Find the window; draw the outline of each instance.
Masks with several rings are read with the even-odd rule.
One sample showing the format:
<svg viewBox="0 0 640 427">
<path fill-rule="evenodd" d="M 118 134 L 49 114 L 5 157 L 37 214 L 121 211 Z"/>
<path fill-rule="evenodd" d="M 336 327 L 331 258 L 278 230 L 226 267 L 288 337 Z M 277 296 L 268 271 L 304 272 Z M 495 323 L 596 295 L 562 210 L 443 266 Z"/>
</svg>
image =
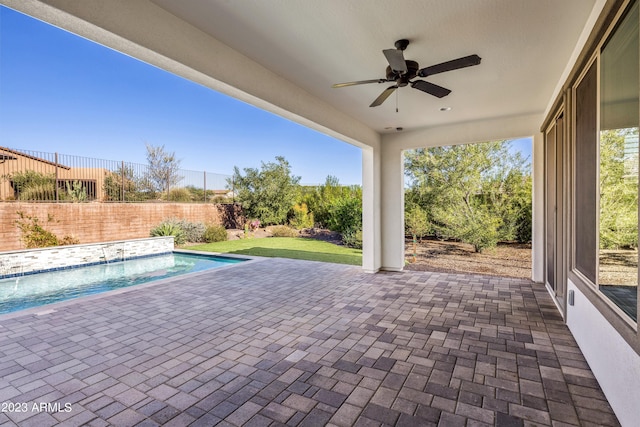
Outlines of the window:
<svg viewBox="0 0 640 427">
<path fill-rule="evenodd" d="M 629 10 L 602 48 L 600 55 L 600 122 L 598 152 L 598 232 L 598 262 L 597 281 L 598 289 L 627 315 L 637 323 L 638 249 L 638 142 L 640 77 L 639 72 L 639 54 L 638 3 L 636 2 Z"/>
</svg>

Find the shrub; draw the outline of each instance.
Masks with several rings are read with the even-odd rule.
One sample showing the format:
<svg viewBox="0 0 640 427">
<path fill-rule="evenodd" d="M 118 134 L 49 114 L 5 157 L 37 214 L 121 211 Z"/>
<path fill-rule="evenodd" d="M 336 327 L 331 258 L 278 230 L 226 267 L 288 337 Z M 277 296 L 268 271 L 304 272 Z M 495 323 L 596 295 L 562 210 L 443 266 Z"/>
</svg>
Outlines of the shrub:
<svg viewBox="0 0 640 427">
<path fill-rule="evenodd" d="M 520 243 L 527 243 L 531 242 L 532 238 L 532 217 L 531 204 L 529 204 L 527 209 L 523 209 L 517 219 L 516 226 L 516 240 Z"/>
<path fill-rule="evenodd" d="M 193 202 L 193 195 L 189 189 L 185 188 L 174 188 L 169 191 L 168 197 L 168 201 L 175 202 Z"/>
<path fill-rule="evenodd" d="M 330 210 L 331 215 L 329 219 L 329 227 L 332 231 L 336 231 L 341 233 L 354 232 L 362 228 L 362 200 L 354 197 L 342 197 L 337 199 Z"/>
<path fill-rule="evenodd" d="M 55 187 L 53 182 L 49 182 L 51 183 L 34 184 L 27 187 L 23 187 L 20 191 L 18 195 L 18 200 L 29 201 L 33 200 L 37 201 L 50 200 L 55 200 Z"/>
<path fill-rule="evenodd" d="M 80 240 L 75 237 L 71 235 L 65 235 L 59 242 L 60 245 L 71 245 L 80 244 Z"/>
<path fill-rule="evenodd" d="M 292 216 L 289 222 L 292 227 L 299 230 L 301 229 L 313 227 L 314 223 L 314 218 L 313 213 L 309 213 L 306 203 L 301 203 L 293 206 L 292 211 Z"/>
<path fill-rule="evenodd" d="M 23 172 L 15 172 L 8 177 L 12 183 L 13 187 L 17 192 L 19 200 L 55 200 L 55 174 L 45 174 L 31 170 L 27 170 Z"/>
<path fill-rule="evenodd" d="M 233 203 L 233 199 L 232 198 L 221 195 L 215 195 L 217 196 L 212 196 L 214 197 L 210 199 L 211 202 L 217 204 L 228 204 Z"/>
<path fill-rule="evenodd" d="M 185 219 L 171 218 L 170 218 L 164 220 L 150 232 L 152 236 L 164 236 L 173 235 L 175 238 L 175 245 L 181 245 L 187 242 L 191 242 L 195 243 L 204 241 L 204 236 L 206 229 L 205 223 L 199 222 L 191 222 Z M 179 229 L 179 235 L 173 233 L 177 233 Z"/>
<path fill-rule="evenodd" d="M 15 222 L 22 234 L 22 240 L 26 247 L 27 248 L 39 248 L 55 246 L 76 244 L 80 243 L 78 239 L 68 235 L 61 240 L 53 233 L 43 227 L 40 222 L 38 217 L 26 215 L 23 211 L 18 211 L 17 214 L 20 218 Z M 53 216 L 49 215 L 47 219 L 47 224 L 55 221 Z"/>
<path fill-rule="evenodd" d="M 228 188 L 233 188 L 237 195 L 237 200 L 242 203 L 243 208 L 247 216 L 257 218 L 265 225 L 276 225 L 285 223 L 290 209 L 296 202 L 300 177 L 291 175 L 291 168 L 288 162 L 282 157 L 278 156 L 275 162 L 262 163 L 261 170 L 253 168 L 245 168 L 243 176 L 238 167 L 234 167 L 234 174 L 232 178 L 227 179 Z"/>
<path fill-rule="evenodd" d="M 228 235 L 226 230 L 224 226 L 220 225 L 208 225 L 205 230 L 203 238 L 205 242 L 209 243 L 216 242 L 226 241 L 228 239 Z"/>
<path fill-rule="evenodd" d="M 184 219 L 177 220 L 173 219 L 173 220 L 182 230 L 185 236 L 186 242 L 200 242 L 204 241 L 204 236 L 206 229 L 206 225 L 202 222 L 191 222 Z"/>
<path fill-rule="evenodd" d="M 362 230 L 350 230 L 342 234 L 343 244 L 348 247 L 358 249 L 362 249 Z"/>
<path fill-rule="evenodd" d="M 174 245 L 183 245 L 186 241 L 184 233 L 181 227 L 175 223 L 169 222 L 163 222 L 151 230 L 150 234 L 152 237 L 165 236 L 174 236 Z"/>
<path fill-rule="evenodd" d="M 438 209 L 434 209 L 434 213 L 444 225 L 433 224 L 436 229 L 441 228 L 445 237 L 450 230 L 455 230 L 454 237 L 466 243 L 473 245 L 476 252 L 481 252 L 485 249 L 494 247 L 497 245 L 500 236 L 498 230 L 501 223 L 500 219 L 489 213 L 480 211 L 474 212 L 473 218 L 469 219 L 459 215 L 443 213 Z"/>
<path fill-rule="evenodd" d="M 313 187 L 306 186 L 301 188 L 301 195 L 299 201 L 306 203 L 309 211 L 313 213 L 313 221 L 323 227 L 329 227 L 332 207 L 338 199 L 345 198 L 351 198 L 362 199 L 362 190 L 360 186 L 349 186 L 341 185 L 336 177 L 332 176 L 328 176 L 324 184 Z"/>
<path fill-rule="evenodd" d="M 275 226 L 271 228 L 272 236 L 275 237 L 298 237 L 300 233 L 296 230 L 290 227 L 282 225 L 278 225 L 280 226 Z"/>
</svg>

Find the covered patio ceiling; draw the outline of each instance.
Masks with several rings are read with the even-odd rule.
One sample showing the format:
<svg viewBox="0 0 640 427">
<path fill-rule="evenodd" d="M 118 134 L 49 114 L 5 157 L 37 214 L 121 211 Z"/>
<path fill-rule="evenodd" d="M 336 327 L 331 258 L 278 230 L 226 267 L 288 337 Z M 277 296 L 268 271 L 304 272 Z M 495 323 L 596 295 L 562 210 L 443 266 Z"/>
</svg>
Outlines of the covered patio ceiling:
<svg viewBox="0 0 640 427">
<path fill-rule="evenodd" d="M 328 103 L 379 133 L 394 132 L 396 127 L 412 130 L 440 125 L 530 114 L 543 114 L 596 2 L 592 0 L 517 0 L 481 1 L 404 0 L 399 2 L 361 0 L 351 1 L 253 1 L 231 2 L 198 0 L 187 2 L 152 0 L 158 5 L 323 101 Z M 381 50 L 393 48 L 395 40 L 404 38 L 410 41 L 404 58 L 418 61 L 421 68 L 476 53 L 483 59 L 480 66 L 434 75 L 426 80 L 453 90 L 442 100 L 409 87 L 398 90 L 399 113 L 395 112 L 395 94 L 379 107 L 369 109 L 369 104 L 392 83 L 372 84 L 336 89 L 331 88 L 332 83 L 383 78 L 387 62 Z M 451 111 L 441 112 L 442 107 L 450 107 Z M 251 77 L 259 81 L 260 74 Z"/>
<path fill-rule="evenodd" d="M 403 0 L 395 3 L 384 0 L 275 1 L 246 0 L 241 2 L 198 0 L 183 2 L 168 0 L 113 1 L 23 0 L 0 0 L 4 4 L 223 92 L 360 146 L 376 146 L 385 133 L 395 132 L 398 126 L 409 132 L 442 126 L 504 120 L 521 117 L 539 126 L 564 74 L 568 71 L 605 2 L 601 0 L 511 0 L 481 1 Z M 407 86 L 398 90 L 398 113 L 394 94 L 380 107 L 370 108 L 369 104 L 391 83 L 372 84 L 333 89 L 332 83 L 383 78 L 387 63 L 381 50 L 393 48 L 395 40 L 403 38 L 410 40 L 404 58 L 418 61 L 420 68 L 476 53 L 483 59 L 481 65 L 431 76 L 426 80 L 452 90 L 451 94 L 440 99 Z"/>
</svg>

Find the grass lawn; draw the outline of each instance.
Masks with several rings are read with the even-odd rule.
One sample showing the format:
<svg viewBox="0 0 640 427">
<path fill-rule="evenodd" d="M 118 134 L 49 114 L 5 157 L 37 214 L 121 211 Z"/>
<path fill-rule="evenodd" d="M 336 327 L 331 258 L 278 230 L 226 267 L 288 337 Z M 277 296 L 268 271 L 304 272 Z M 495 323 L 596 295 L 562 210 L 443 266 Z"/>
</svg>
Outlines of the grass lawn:
<svg viewBox="0 0 640 427">
<path fill-rule="evenodd" d="M 185 249 L 223 253 L 269 257 L 278 257 L 335 263 L 357 265 L 362 265 L 362 251 L 317 240 L 305 238 L 267 237 L 263 238 L 243 239 L 192 246 Z"/>
</svg>

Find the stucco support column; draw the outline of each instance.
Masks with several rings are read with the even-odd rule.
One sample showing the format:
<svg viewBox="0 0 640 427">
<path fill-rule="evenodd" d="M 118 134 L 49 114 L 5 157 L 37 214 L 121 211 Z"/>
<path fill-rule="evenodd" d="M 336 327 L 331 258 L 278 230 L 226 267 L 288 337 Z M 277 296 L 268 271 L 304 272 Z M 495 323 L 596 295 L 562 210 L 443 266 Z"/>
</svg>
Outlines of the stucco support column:
<svg viewBox="0 0 640 427">
<path fill-rule="evenodd" d="M 404 265 L 404 157 L 402 149 L 398 148 L 397 144 L 386 144 L 382 142 L 381 147 L 382 154 L 381 159 L 381 220 L 382 252 L 381 269 L 392 271 L 401 271 Z"/>
<path fill-rule="evenodd" d="M 381 235 L 380 231 L 381 217 L 380 207 L 381 191 L 381 154 L 379 148 L 364 147 L 362 150 L 362 184 L 363 192 L 362 196 L 363 210 L 363 251 L 362 266 L 364 271 L 370 273 L 374 273 L 380 270 L 381 266 Z"/>
<path fill-rule="evenodd" d="M 544 282 L 544 175 L 544 135 L 538 132 L 533 136 L 532 159 L 532 280 L 535 282 Z"/>
</svg>

